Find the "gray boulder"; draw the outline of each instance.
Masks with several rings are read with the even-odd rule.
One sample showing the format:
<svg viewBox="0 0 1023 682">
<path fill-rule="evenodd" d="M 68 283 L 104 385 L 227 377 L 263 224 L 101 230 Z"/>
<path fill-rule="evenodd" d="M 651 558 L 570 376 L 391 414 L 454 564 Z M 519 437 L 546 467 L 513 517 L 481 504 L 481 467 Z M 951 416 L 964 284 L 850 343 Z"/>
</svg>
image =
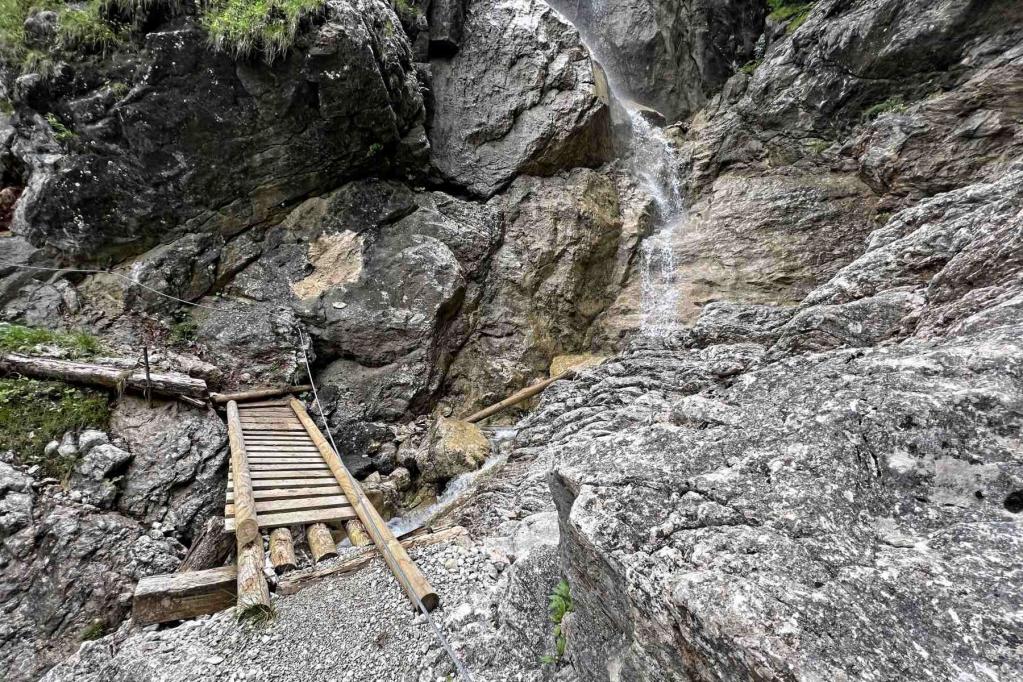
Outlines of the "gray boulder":
<svg viewBox="0 0 1023 682">
<path fill-rule="evenodd" d="M 118 487 L 113 479 L 120 475 L 132 458 L 131 454 L 113 445 L 106 443 L 92 446 L 76 463 L 70 477 L 70 484 L 74 489 L 85 493 L 85 500 L 102 508 L 109 508 L 117 497 Z"/>
<path fill-rule="evenodd" d="M 431 163 L 439 176 L 485 198 L 504 188 L 517 174 L 549 175 L 566 168 L 599 165 L 612 157 L 607 92 L 601 92 L 595 80 L 592 63 L 575 30 L 541 0 L 477 0 L 469 5 L 461 48 L 455 56 L 432 61 L 432 115 L 427 130 L 433 149 Z"/>
</svg>

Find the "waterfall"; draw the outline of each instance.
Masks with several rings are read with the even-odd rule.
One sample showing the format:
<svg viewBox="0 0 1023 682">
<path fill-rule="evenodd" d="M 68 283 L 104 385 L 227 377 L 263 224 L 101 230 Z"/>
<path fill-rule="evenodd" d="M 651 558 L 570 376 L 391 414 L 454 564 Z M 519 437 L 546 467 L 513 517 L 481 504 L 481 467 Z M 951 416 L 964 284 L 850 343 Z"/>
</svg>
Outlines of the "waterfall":
<svg viewBox="0 0 1023 682">
<path fill-rule="evenodd" d="M 678 231 L 683 228 L 687 221 L 682 184 L 678 173 L 679 161 L 676 148 L 667 139 L 662 129 L 649 123 L 646 112 L 626 102 L 622 102 L 629 116 L 629 130 L 627 144 L 629 164 L 633 174 L 639 183 L 653 198 L 656 209 L 653 234 L 641 244 L 641 271 L 642 319 L 640 331 L 647 336 L 661 338 L 670 336 L 678 327 L 678 306 L 680 295 L 677 285 L 676 267 L 673 246 Z"/>
</svg>

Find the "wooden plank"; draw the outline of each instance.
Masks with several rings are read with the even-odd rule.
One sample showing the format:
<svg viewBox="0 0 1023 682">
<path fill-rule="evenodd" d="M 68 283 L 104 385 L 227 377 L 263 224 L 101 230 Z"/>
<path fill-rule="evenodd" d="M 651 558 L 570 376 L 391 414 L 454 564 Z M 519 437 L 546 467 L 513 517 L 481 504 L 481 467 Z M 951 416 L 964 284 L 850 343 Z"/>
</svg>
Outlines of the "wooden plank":
<svg viewBox="0 0 1023 682">
<path fill-rule="evenodd" d="M 333 507 L 338 508 L 350 508 L 347 499 L 342 495 L 332 495 L 334 496 L 315 497 L 261 501 L 256 503 L 256 510 L 258 514 L 263 515 L 267 513 L 308 509 L 321 509 Z M 228 503 L 225 507 L 225 517 L 232 517 L 234 513 L 234 505 Z"/>
<path fill-rule="evenodd" d="M 300 479 L 331 478 L 328 468 L 324 473 L 303 471 L 271 471 L 251 472 L 253 483 L 269 479 L 283 480 L 290 479 Z"/>
<path fill-rule="evenodd" d="M 254 480 L 252 485 L 255 497 L 255 491 L 276 488 L 312 487 L 333 486 L 337 482 L 331 481 L 329 477 L 312 477 L 308 478 L 283 479 L 279 478 Z M 229 489 L 233 489 L 229 480 Z"/>
<path fill-rule="evenodd" d="M 382 556 L 398 582 L 414 605 L 421 604 L 428 611 L 434 610 L 439 604 L 439 596 L 396 538 L 374 507 L 370 504 L 358 483 L 343 464 L 339 456 L 328 443 L 300 402 L 292 398 L 289 403 L 317 446 L 366 530 L 375 545 L 381 548 Z"/>
<path fill-rule="evenodd" d="M 257 426 L 249 425 L 243 425 L 246 433 L 274 434 L 289 433 L 298 433 L 302 426 L 295 427 L 284 425 L 261 425 Z"/>
<path fill-rule="evenodd" d="M 272 464 L 252 465 L 251 471 L 256 472 L 288 472 L 309 472 L 330 471 L 321 461 L 320 463 L 306 463 L 302 464 L 298 463 Z"/>
<path fill-rule="evenodd" d="M 235 603 L 237 571 L 235 565 L 210 569 L 144 577 L 136 585 L 133 601 L 132 612 L 133 621 L 141 625 L 147 625 L 185 619 L 218 612 L 230 607 Z"/>
<path fill-rule="evenodd" d="M 297 456 L 279 455 L 274 456 L 255 457 L 249 456 L 250 467 L 261 464 L 265 465 L 270 464 L 323 464 L 322 458 L 317 458 Z"/>
<path fill-rule="evenodd" d="M 276 407 L 282 405 L 288 405 L 287 400 L 268 400 L 266 401 L 259 401 L 247 402 L 242 406 L 247 409 L 251 408 L 266 407 Z"/>
<path fill-rule="evenodd" d="M 270 609 L 270 598 L 268 585 L 262 571 L 264 563 L 264 551 L 261 537 L 243 546 L 239 542 L 237 553 L 237 596 L 236 603 L 243 613 L 251 609 Z M 225 528 L 229 522 L 233 524 L 235 519 L 225 520 Z"/>
<path fill-rule="evenodd" d="M 257 503 L 266 500 L 271 500 L 323 496 L 344 495 L 339 486 L 332 486 L 297 488 L 278 488 L 254 491 L 254 497 Z M 229 504 L 233 502 L 233 493 L 229 489 L 226 493 L 226 502 Z"/>
<path fill-rule="evenodd" d="M 270 500 L 257 502 L 257 512 L 262 516 L 275 513 L 308 510 L 335 509 L 343 511 L 352 509 L 343 495 L 315 496 L 288 499 Z M 233 505 L 227 504 L 225 508 L 225 519 L 233 516 Z"/>
<path fill-rule="evenodd" d="M 334 507 L 327 509 L 272 513 L 258 516 L 260 527 L 267 529 L 319 522 L 342 522 L 355 517 L 355 512 L 350 507 L 344 508 Z M 234 518 L 227 518 L 225 522 L 225 531 L 233 532 Z"/>
</svg>

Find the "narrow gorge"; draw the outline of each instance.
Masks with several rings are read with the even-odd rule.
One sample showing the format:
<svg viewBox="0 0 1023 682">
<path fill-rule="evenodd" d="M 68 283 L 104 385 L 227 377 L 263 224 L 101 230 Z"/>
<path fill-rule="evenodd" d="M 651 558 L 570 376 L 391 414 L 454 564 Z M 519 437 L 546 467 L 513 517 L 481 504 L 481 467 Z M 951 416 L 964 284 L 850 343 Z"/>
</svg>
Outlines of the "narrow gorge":
<svg viewBox="0 0 1023 682">
<path fill-rule="evenodd" d="M 393 680 L 562 681 L 899 680 L 1023 682 L 1023 3 L 1006 0 L 0 0 L 0 681 Z M 139 581 L 242 565 L 232 532 L 237 445 L 225 394 L 289 386 L 379 514 L 435 589 L 441 605 L 428 616 L 413 609 L 391 568 L 335 515 L 324 542 L 294 523 L 295 556 L 285 570 L 265 559 L 269 607 L 253 620 L 241 607 L 148 622 L 139 610 Z M 523 401 L 505 399 L 551 378 L 550 386 Z"/>
</svg>

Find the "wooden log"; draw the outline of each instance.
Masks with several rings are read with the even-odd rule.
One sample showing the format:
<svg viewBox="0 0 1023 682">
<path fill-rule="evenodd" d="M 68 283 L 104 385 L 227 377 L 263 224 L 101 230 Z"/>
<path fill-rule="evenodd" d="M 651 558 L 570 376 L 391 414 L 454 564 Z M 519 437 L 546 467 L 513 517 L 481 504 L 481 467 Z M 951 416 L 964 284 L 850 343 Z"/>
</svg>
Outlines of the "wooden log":
<svg viewBox="0 0 1023 682">
<path fill-rule="evenodd" d="M 230 535 L 224 532 L 224 519 L 219 516 L 213 516 L 205 523 L 201 532 L 193 541 L 184 559 L 178 568 L 176 572 L 199 571 L 223 566 L 229 557 L 233 544 Z"/>
<path fill-rule="evenodd" d="M 352 547 L 363 547 L 372 543 L 367 533 L 365 528 L 361 522 L 357 520 L 350 520 L 345 525 L 345 530 Z"/>
<path fill-rule="evenodd" d="M 329 528 L 323 523 L 316 523 L 306 527 L 306 538 L 315 562 L 319 562 L 325 559 L 337 556 L 337 549 Z"/>
<path fill-rule="evenodd" d="M 311 438 L 317 446 L 373 542 L 381 549 L 382 555 L 398 582 L 414 605 L 420 604 L 428 611 L 434 610 L 439 604 L 439 599 L 435 591 L 395 537 L 379 514 L 366 498 L 360 486 L 341 461 L 339 455 L 333 450 L 300 402 L 293 398 L 289 402 Z"/>
<path fill-rule="evenodd" d="M 147 386 L 147 378 L 144 371 L 132 371 L 108 366 L 47 358 L 34 357 L 13 353 L 0 355 L 0 371 L 37 378 L 52 379 L 68 382 L 99 386 L 115 390 L 129 390 L 144 392 Z M 205 381 L 182 374 L 162 373 L 150 373 L 148 384 L 154 393 L 171 396 L 185 396 L 205 400 L 208 390 Z"/>
<path fill-rule="evenodd" d="M 376 546 L 365 546 L 352 555 L 346 555 L 345 561 L 329 566 L 321 566 L 303 570 L 279 581 L 277 590 L 278 594 L 291 595 L 329 576 L 343 575 L 358 571 L 380 556 Z M 427 546 L 447 542 L 460 543 L 464 545 L 468 543 L 468 533 L 465 528 L 458 526 L 423 532 L 415 531 L 400 538 L 401 545 L 407 549 Z"/>
<path fill-rule="evenodd" d="M 237 585 L 237 570 L 234 565 L 210 569 L 144 577 L 137 584 L 133 598 L 132 617 L 135 623 L 142 625 L 161 623 L 215 613 L 230 607 L 235 602 Z"/>
<path fill-rule="evenodd" d="M 216 404 L 225 404 L 231 401 L 253 401 L 311 391 L 313 386 L 307 385 L 301 385 L 297 386 L 284 386 L 264 388 L 231 393 L 217 393 L 211 394 L 211 400 Z"/>
<path fill-rule="evenodd" d="M 259 537 L 259 528 L 254 504 L 252 479 L 247 460 L 247 455 L 238 418 L 237 404 L 233 401 L 228 403 L 228 431 L 231 454 L 231 464 L 235 512 L 234 519 L 235 533 L 239 547 L 246 545 Z"/>
<path fill-rule="evenodd" d="M 578 370 L 571 368 L 557 376 L 544 380 L 520 390 L 509 397 L 489 407 L 479 411 L 465 418 L 466 422 L 473 423 L 483 420 L 514 405 L 522 402 L 542 392 L 551 385 L 559 380 L 570 379 L 576 376 Z"/>
<path fill-rule="evenodd" d="M 237 558 L 237 606 L 244 612 L 253 609 L 264 608 L 269 609 L 270 603 L 269 589 L 263 572 L 264 556 L 262 537 L 256 537 L 258 539 L 243 545 L 239 540 Z"/>
<path fill-rule="evenodd" d="M 272 531 L 269 538 L 269 552 L 272 565 L 277 573 L 281 574 L 294 569 L 297 563 L 292 535 L 288 528 L 277 528 Z"/>
</svg>

